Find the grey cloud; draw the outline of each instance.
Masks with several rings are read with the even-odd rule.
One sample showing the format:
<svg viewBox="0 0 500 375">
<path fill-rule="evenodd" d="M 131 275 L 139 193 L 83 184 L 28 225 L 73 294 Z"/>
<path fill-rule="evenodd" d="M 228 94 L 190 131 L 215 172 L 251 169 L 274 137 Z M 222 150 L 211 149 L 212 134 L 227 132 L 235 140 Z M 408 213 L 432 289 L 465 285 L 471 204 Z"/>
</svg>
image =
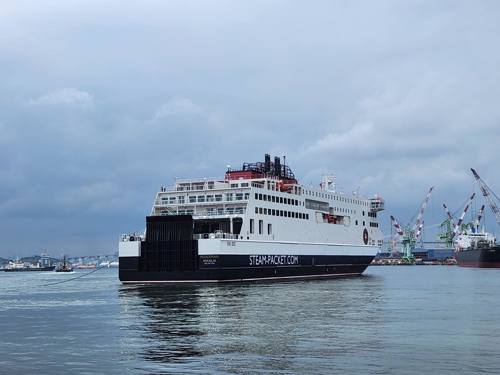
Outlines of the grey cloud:
<svg viewBox="0 0 500 375">
<path fill-rule="evenodd" d="M 0 254 L 31 253 L 43 248 L 64 247 L 70 253 L 115 250 L 117 233 L 141 228 L 158 186 L 172 183 L 173 178 L 222 175 L 226 166 L 260 159 L 265 152 L 287 156 L 287 161 L 304 183 L 317 183 L 323 172 L 335 171 L 339 185 L 348 191 L 358 187 L 365 196 L 379 192 L 386 198 L 389 211 L 402 219 L 412 216 L 429 186 L 436 185 L 426 223 L 438 222 L 442 217 L 440 205 L 445 199 L 450 207 L 461 205 L 473 184 L 467 168 L 475 166 L 492 187 L 500 191 L 500 178 L 496 172 L 499 136 L 500 52 L 495 48 L 500 30 L 500 6 L 493 2 L 443 1 L 313 2 L 259 1 L 250 3 L 219 1 L 189 3 L 185 1 L 108 2 L 86 1 L 69 3 L 61 0 L 46 4 L 18 1 L 1 8 L 4 16 L 0 25 L 0 79 L 4 88 L 0 93 L 0 223 L 12 236 L 0 246 Z"/>
<path fill-rule="evenodd" d="M 92 95 L 87 92 L 83 91 L 73 88 L 65 88 L 47 93 L 37 98 L 29 100 L 29 105 L 34 106 L 66 106 L 89 107 L 93 105 L 94 99 Z"/>
</svg>

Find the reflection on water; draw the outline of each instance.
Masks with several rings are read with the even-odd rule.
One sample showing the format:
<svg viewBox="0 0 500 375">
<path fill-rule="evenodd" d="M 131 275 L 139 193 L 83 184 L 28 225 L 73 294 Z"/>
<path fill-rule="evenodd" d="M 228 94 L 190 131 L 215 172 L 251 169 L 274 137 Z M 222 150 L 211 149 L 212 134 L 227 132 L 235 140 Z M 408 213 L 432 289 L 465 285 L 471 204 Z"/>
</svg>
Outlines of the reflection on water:
<svg viewBox="0 0 500 375">
<path fill-rule="evenodd" d="M 156 364 L 183 364 L 185 370 L 203 369 L 203 362 L 210 360 L 217 371 L 227 371 L 233 373 L 246 373 L 265 369 L 280 372 L 290 372 L 302 367 L 306 370 L 311 360 L 316 360 L 315 368 L 320 369 L 323 360 L 325 368 L 331 368 L 331 358 L 336 357 L 340 367 L 354 360 L 361 346 L 366 351 L 377 351 L 380 347 L 379 331 L 383 326 L 381 278 L 376 277 L 355 278 L 305 282 L 174 286 L 124 286 L 120 288 L 119 297 L 128 322 L 125 328 L 132 337 L 140 336 L 143 341 L 139 354 L 145 361 Z M 371 361 L 370 356 L 365 356 L 366 361 Z"/>
<path fill-rule="evenodd" d="M 186 357 L 194 357 L 202 355 L 192 344 L 197 336 L 206 335 L 197 323 L 199 316 L 199 299 L 197 287 L 163 286 L 130 286 L 120 288 L 120 298 L 128 303 L 138 301 L 141 307 L 137 322 L 127 328 L 138 333 L 149 342 L 141 355 L 145 360 L 156 362 L 170 362 L 179 360 Z"/>
<path fill-rule="evenodd" d="M 77 280 L 48 287 L 44 285 L 73 276 L 47 273 L 32 275 L 0 273 L 0 373 L 95 374 L 173 374 L 184 373 L 215 374 L 413 374 L 497 374 L 500 367 L 500 326 L 496 312 L 500 310 L 500 271 L 433 266 L 429 267 L 369 267 L 366 277 L 304 282 L 153 287 L 120 285 L 116 269 L 103 270 Z"/>
</svg>

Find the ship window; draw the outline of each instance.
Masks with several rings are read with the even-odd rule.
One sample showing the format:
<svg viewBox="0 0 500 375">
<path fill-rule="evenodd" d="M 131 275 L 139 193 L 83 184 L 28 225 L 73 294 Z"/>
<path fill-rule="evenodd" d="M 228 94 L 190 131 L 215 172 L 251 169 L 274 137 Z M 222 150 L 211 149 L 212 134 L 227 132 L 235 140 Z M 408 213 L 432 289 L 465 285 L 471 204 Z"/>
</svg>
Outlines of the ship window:
<svg viewBox="0 0 500 375">
<path fill-rule="evenodd" d="M 275 209 L 272 209 L 271 212 L 273 216 L 277 216 L 276 215 Z"/>
<path fill-rule="evenodd" d="M 306 219 L 309 220 L 309 214 L 306 214 Z"/>
<path fill-rule="evenodd" d="M 176 197 L 170 197 L 169 199 L 169 203 L 172 204 L 174 204 L 176 200 Z"/>
<path fill-rule="evenodd" d="M 267 215 L 267 208 L 264 208 L 263 211 L 264 215 Z"/>
<path fill-rule="evenodd" d="M 243 193 L 237 193 L 235 194 L 236 200 L 243 200 Z"/>
<path fill-rule="evenodd" d="M 262 209 L 263 208 L 259 207 L 259 214 L 262 214 Z"/>
<path fill-rule="evenodd" d="M 237 188 L 238 186 L 238 184 L 230 184 L 230 187 L 233 188 Z"/>
<path fill-rule="evenodd" d="M 270 223 L 269 222 L 267 227 L 268 235 L 271 235 L 272 233 L 272 224 Z"/>
<path fill-rule="evenodd" d="M 250 195 L 250 193 L 245 193 L 244 198 L 246 200 L 248 200 Z"/>
<path fill-rule="evenodd" d="M 254 219 L 250 219 L 250 233 L 253 234 L 254 232 Z"/>
<path fill-rule="evenodd" d="M 206 201 L 208 202 L 212 202 L 214 199 L 213 195 L 207 195 L 206 197 Z"/>
<path fill-rule="evenodd" d="M 255 213 L 258 214 L 258 209 L 259 208 L 255 207 Z"/>
<path fill-rule="evenodd" d="M 215 195 L 215 201 L 222 201 L 222 195 L 218 194 L 220 195 Z"/>
<path fill-rule="evenodd" d="M 355 224 L 357 227 L 358 223 L 358 220 L 355 220 Z"/>
<path fill-rule="evenodd" d="M 275 196 L 272 196 L 271 199 L 274 204 L 275 201 Z"/>
<path fill-rule="evenodd" d="M 267 201 L 267 195 L 265 194 L 263 194 L 263 200 L 266 201 Z"/>
<path fill-rule="evenodd" d="M 295 205 L 298 206 L 299 205 L 298 200 L 295 200 Z"/>
<path fill-rule="evenodd" d="M 258 200 L 258 195 L 259 194 L 255 193 L 255 199 Z"/>
<path fill-rule="evenodd" d="M 283 216 L 283 210 L 279 210 L 278 215 L 279 216 Z"/>
<path fill-rule="evenodd" d="M 279 203 L 283 204 L 283 197 L 279 197 Z"/>
<path fill-rule="evenodd" d="M 263 232 L 263 220 L 259 220 L 259 234 L 262 234 Z"/>
<path fill-rule="evenodd" d="M 363 226 L 365 226 L 365 221 L 363 221 Z"/>
<path fill-rule="evenodd" d="M 192 203 L 196 202 L 196 197 L 194 196 L 190 196 L 189 198 L 189 202 Z"/>
<path fill-rule="evenodd" d="M 291 217 L 291 212 L 289 211 L 287 211 L 287 217 L 291 218 L 289 217 Z"/>
<path fill-rule="evenodd" d="M 365 216 L 365 211 L 362 211 L 362 215 Z"/>
<path fill-rule="evenodd" d="M 198 198 L 197 196 L 198 202 L 205 202 L 205 196 L 198 196 Z"/>
<path fill-rule="evenodd" d="M 226 200 L 228 201 L 232 201 L 233 199 L 233 194 L 231 193 L 226 193 Z"/>
<path fill-rule="evenodd" d="M 178 199 L 178 203 L 183 204 L 185 201 L 185 197 L 183 196 L 179 196 Z"/>
<path fill-rule="evenodd" d="M 264 199 L 262 197 L 262 195 L 260 192 L 258 195 L 258 199 L 260 200 Z"/>
<path fill-rule="evenodd" d="M 247 187 L 250 185 L 247 183 L 241 183 L 241 185 L 239 186 L 243 187 Z"/>
</svg>

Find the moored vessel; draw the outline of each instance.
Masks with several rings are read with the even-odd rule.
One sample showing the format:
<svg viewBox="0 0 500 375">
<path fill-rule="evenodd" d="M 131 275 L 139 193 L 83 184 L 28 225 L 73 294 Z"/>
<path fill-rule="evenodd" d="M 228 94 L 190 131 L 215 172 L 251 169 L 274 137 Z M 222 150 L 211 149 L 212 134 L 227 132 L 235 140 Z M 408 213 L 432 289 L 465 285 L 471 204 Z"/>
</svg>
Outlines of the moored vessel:
<svg viewBox="0 0 500 375">
<path fill-rule="evenodd" d="M 465 207 L 463 212 L 454 229 L 455 257 L 457 265 L 464 267 L 485 268 L 500 268 L 500 246 L 496 242 L 496 236 L 485 231 L 484 226 L 480 232 L 480 224 L 483 217 L 485 205 L 480 208 L 477 218 L 471 223 L 463 224 L 463 220 L 471 204 L 475 197 L 475 193 L 473 193 Z M 494 199 L 496 195 L 490 187 L 485 183 L 474 169 L 471 169 L 473 175 L 480 187 L 482 194 L 486 199 L 498 223 L 500 224 L 500 211 Z M 444 206 L 451 221 L 452 219 L 451 215 L 444 204 Z"/>
<path fill-rule="evenodd" d="M 10 261 L 7 266 L 3 269 L 3 271 L 8 272 L 19 272 L 52 271 L 55 269 L 55 266 L 43 266 L 39 263 L 34 264 L 17 260 L 15 261 Z"/>
<path fill-rule="evenodd" d="M 318 188 L 307 187 L 300 184 L 289 167 L 276 156 L 273 163 L 266 153 L 264 162 L 244 163 L 241 169 L 228 169 L 223 179 L 209 179 L 177 180 L 172 188 L 162 187 L 156 196 L 150 215 L 146 217 L 146 229 L 144 234 L 121 235 L 119 246 L 119 278 L 124 283 L 199 282 L 243 281 L 273 279 L 317 278 L 347 275 L 360 275 L 370 263 L 383 243 L 383 235 L 379 228 L 377 214 L 384 209 L 384 200 L 379 197 L 368 199 L 355 194 L 346 194 L 336 191 L 334 176 L 326 176 Z"/>
</svg>

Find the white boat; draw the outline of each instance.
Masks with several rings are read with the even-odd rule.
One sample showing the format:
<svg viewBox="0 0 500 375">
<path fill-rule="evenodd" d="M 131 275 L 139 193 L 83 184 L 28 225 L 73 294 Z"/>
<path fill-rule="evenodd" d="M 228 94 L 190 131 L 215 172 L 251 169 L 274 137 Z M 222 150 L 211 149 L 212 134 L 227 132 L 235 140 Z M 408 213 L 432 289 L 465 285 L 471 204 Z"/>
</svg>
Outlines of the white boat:
<svg viewBox="0 0 500 375">
<path fill-rule="evenodd" d="M 273 163 L 267 153 L 264 162 L 244 163 L 241 169 L 228 169 L 223 179 L 209 178 L 176 181 L 172 188 L 162 187 L 156 195 L 150 215 L 146 217 L 146 233 L 121 235 L 119 246 L 119 278 L 124 283 L 200 282 L 239 281 L 270 279 L 318 278 L 345 275 L 360 275 L 370 263 L 383 244 L 383 235 L 379 228 L 377 214 L 385 208 L 382 197 L 366 198 L 355 193 L 345 194 L 336 190 L 334 176 L 325 176 L 318 189 L 300 184 L 288 166 L 275 156 Z"/>
</svg>

